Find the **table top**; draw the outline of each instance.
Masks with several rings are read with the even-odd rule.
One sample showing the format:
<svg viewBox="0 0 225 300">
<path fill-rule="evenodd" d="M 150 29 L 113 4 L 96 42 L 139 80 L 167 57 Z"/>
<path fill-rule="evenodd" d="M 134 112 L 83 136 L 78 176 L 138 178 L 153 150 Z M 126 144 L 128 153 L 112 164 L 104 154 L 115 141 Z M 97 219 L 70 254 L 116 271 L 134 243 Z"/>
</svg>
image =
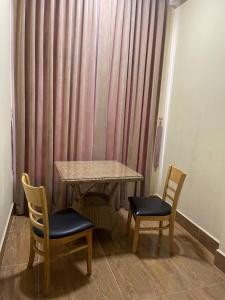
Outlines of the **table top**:
<svg viewBox="0 0 225 300">
<path fill-rule="evenodd" d="M 55 162 L 56 168 L 59 174 L 60 178 L 63 182 L 71 183 L 72 182 L 78 183 L 85 182 L 99 182 L 122 181 L 139 181 L 143 180 L 143 176 L 121 163 L 117 161 L 111 161 L 104 161 L 59 161 Z"/>
</svg>

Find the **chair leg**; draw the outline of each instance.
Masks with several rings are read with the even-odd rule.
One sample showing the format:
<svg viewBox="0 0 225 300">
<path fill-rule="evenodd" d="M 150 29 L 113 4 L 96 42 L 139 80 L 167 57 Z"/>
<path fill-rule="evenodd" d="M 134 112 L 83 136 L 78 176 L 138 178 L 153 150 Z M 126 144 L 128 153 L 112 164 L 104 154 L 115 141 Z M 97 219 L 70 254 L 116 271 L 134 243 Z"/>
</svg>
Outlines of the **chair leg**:
<svg viewBox="0 0 225 300">
<path fill-rule="evenodd" d="M 33 237 L 32 231 L 30 234 L 30 251 L 28 264 L 28 268 L 34 267 L 33 266 L 34 259 L 35 257 L 35 252 L 33 246 L 34 248 L 35 241 Z"/>
<path fill-rule="evenodd" d="M 92 231 L 90 231 L 87 236 L 87 242 L 88 246 L 87 251 L 87 274 L 90 275 L 91 275 L 92 271 Z"/>
<path fill-rule="evenodd" d="M 128 216 L 127 221 L 126 234 L 128 235 L 129 234 L 131 225 L 132 213 L 131 207 L 129 207 Z"/>
<path fill-rule="evenodd" d="M 135 223 L 135 227 L 134 232 L 133 241 L 132 252 L 135 253 L 136 253 L 138 245 L 139 235 L 140 221 L 140 217 L 136 217 Z"/>
<path fill-rule="evenodd" d="M 50 274 L 50 264 L 49 249 L 45 249 L 44 264 L 44 294 L 47 295 L 48 293 L 49 288 Z"/>
<path fill-rule="evenodd" d="M 158 240 L 157 249 L 157 255 L 159 255 L 161 244 L 162 230 L 159 230 Z M 159 221 L 159 227 L 162 227 L 163 225 L 163 221 Z"/>
<path fill-rule="evenodd" d="M 170 255 L 173 255 L 174 253 L 174 245 L 173 241 L 174 231 L 174 220 L 172 220 L 171 222 L 170 220 L 169 231 L 169 243 Z"/>
</svg>

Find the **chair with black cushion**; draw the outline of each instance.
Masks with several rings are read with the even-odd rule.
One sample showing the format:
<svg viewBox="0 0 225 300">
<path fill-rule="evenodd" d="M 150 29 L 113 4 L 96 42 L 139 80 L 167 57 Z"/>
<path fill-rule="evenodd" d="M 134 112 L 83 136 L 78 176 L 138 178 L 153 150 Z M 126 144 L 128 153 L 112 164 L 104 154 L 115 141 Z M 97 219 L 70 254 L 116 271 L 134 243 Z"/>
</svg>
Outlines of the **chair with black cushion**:
<svg viewBox="0 0 225 300">
<path fill-rule="evenodd" d="M 169 229 L 169 244 L 171 256 L 173 253 L 173 243 L 174 227 L 177 205 L 178 201 L 181 191 L 186 175 L 185 173 L 173 166 L 169 166 L 165 184 L 164 188 L 163 197 L 156 195 L 152 195 L 148 197 L 129 197 L 130 208 L 129 209 L 127 224 L 127 233 L 129 233 L 131 225 L 132 215 L 135 221 L 135 227 L 134 232 L 132 249 L 133 253 L 136 253 L 138 245 L 139 231 L 150 230 L 159 230 L 159 240 L 161 236 L 162 230 Z M 141 221 L 159 221 L 159 226 L 144 228 L 140 226 Z M 165 201 L 168 199 L 171 201 L 171 204 Z M 163 226 L 163 222 L 167 222 L 167 224 Z"/>
<path fill-rule="evenodd" d="M 33 267 L 35 252 L 44 257 L 44 289 L 46 294 L 48 292 L 50 272 L 50 260 L 54 258 L 65 256 L 85 249 L 87 250 L 87 273 L 91 275 L 92 255 L 92 233 L 94 226 L 94 224 L 74 210 L 70 208 L 48 215 L 47 201 L 45 189 L 43 186 L 37 187 L 31 186 L 28 174 L 22 173 L 22 182 L 28 204 L 31 229 L 30 240 L 30 253 L 28 267 Z M 57 252 L 53 254 L 52 250 L 57 246 L 64 246 L 68 245 L 68 249 L 63 251 Z M 79 244 L 77 240 L 83 243 Z"/>
</svg>

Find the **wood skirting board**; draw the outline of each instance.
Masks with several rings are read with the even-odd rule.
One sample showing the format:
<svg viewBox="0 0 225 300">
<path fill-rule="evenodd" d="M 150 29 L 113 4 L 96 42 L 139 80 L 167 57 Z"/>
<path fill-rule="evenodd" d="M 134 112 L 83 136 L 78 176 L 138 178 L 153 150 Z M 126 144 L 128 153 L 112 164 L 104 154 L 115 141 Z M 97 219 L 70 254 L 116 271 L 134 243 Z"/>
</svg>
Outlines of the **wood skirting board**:
<svg viewBox="0 0 225 300">
<path fill-rule="evenodd" d="M 177 210 L 176 219 L 177 223 L 181 225 L 183 227 L 193 236 L 202 244 L 212 253 L 215 255 L 216 251 L 219 247 L 219 242 L 212 238 L 211 236 L 201 229 L 195 224 L 194 223 L 179 212 Z"/>
<path fill-rule="evenodd" d="M 225 273 L 225 255 L 221 253 L 222 252 L 218 249 L 219 247 L 219 242 L 211 237 L 211 236 L 201 229 L 195 224 L 194 223 L 179 212 L 177 210 L 176 218 L 176 222 L 186 229 L 190 234 L 194 237 L 202 244 L 213 254 L 215 255 L 215 259 L 214 262 L 215 266 Z"/>
<path fill-rule="evenodd" d="M 7 241 L 11 226 L 12 222 L 12 218 L 14 217 L 12 217 L 14 213 L 14 204 L 11 210 L 9 219 L 5 233 L 5 235 L 3 241 L 2 246 L 0 250 L 0 265 L 1 267 L 3 256 L 4 254 Z"/>
<path fill-rule="evenodd" d="M 215 254 L 215 259 L 214 263 L 219 269 L 225 273 L 225 254 L 223 253 L 218 249 L 217 250 Z"/>
</svg>

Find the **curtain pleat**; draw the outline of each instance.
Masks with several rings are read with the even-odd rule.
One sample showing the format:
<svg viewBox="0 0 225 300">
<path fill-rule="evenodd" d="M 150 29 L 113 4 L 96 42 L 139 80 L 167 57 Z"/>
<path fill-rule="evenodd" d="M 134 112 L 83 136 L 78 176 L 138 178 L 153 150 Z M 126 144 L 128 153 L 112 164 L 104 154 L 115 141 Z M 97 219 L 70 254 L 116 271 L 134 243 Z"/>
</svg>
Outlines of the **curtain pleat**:
<svg viewBox="0 0 225 300">
<path fill-rule="evenodd" d="M 44 125 L 43 127 L 44 121 L 43 117 L 44 115 L 44 80 L 43 76 L 44 68 L 44 13 L 45 11 L 44 0 L 39 0 L 36 5 L 36 15 L 35 22 L 36 20 L 35 37 L 35 67 L 36 65 L 35 72 L 35 97 L 36 101 L 35 106 L 36 119 L 35 117 L 36 125 L 36 129 L 34 134 L 35 138 L 35 156 L 36 160 L 35 167 L 35 183 L 40 186 L 43 182 L 44 166 Z"/>
<path fill-rule="evenodd" d="M 110 62 L 112 54 L 111 42 L 112 34 L 112 24 L 116 21 L 113 21 L 113 15 L 115 18 L 115 13 L 112 11 L 117 7 L 111 3 L 117 3 L 117 1 L 110 0 L 108 1 L 99 1 L 99 23 L 98 38 L 98 46 L 96 68 L 96 86 L 95 109 L 95 113 L 93 141 L 93 159 L 106 159 L 107 132 L 107 104 L 109 87 L 110 79 Z"/>
<path fill-rule="evenodd" d="M 14 52 L 13 50 L 14 58 L 14 97 L 14 119 L 15 129 L 14 156 L 14 200 L 16 204 L 17 210 L 20 214 L 24 212 L 24 194 L 19 177 L 25 168 L 25 102 L 25 76 L 24 78 L 25 70 L 25 10 L 26 4 L 25 0 L 18 0 L 14 2 L 16 10 L 14 14 L 14 22 L 15 26 L 13 31 L 17 33 L 15 36 L 14 43 Z"/>
<path fill-rule="evenodd" d="M 58 177 L 53 164 L 58 160 L 119 160 L 146 176 L 141 192 L 149 192 L 152 158 L 160 84 L 167 0 L 17 0 L 13 0 L 13 14 L 14 34 L 13 38 L 14 86 L 14 175 L 15 189 L 14 197 L 18 213 L 22 214 L 26 208 L 20 179 L 22 171 L 28 172 L 34 184 L 46 186 L 49 208 L 57 207 L 58 185 Z M 127 205 L 127 195 L 133 193 L 134 185 L 121 186 L 121 193 L 116 207 Z"/>
<path fill-rule="evenodd" d="M 52 199 L 53 179 L 53 165 L 54 157 L 53 153 L 54 143 L 53 137 L 54 125 L 54 114 L 53 110 L 54 108 L 53 104 L 54 100 L 54 92 L 56 87 L 54 84 L 54 72 L 56 68 L 54 64 L 54 60 L 55 54 L 54 48 L 55 10 L 55 1 L 45 1 L 44 28 L 44 49 L 43 58 L 44 62 L 43 79 L 43 95 L 44 99 L 43 116 L 43 156 L 43 182 L 46 187 L 48 199 Z M 51 202 L 48 203 L 51 204 Z"/>
</svg>

